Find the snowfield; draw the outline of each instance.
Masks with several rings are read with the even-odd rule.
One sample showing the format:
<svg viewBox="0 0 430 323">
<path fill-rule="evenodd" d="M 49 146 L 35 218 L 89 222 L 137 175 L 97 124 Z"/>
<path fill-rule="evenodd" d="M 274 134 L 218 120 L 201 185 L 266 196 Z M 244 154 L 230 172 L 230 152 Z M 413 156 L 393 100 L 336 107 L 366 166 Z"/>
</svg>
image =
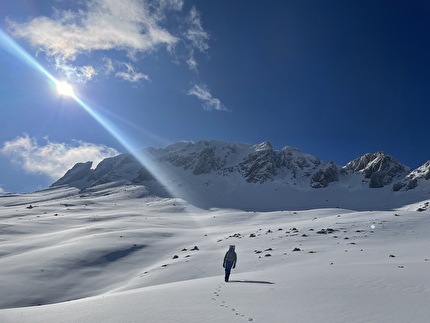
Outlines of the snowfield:
<svg viewBox="0 0 430 323">
<path fill-rule="evenodd" d="M 428 322 L 430 315 L 430 213 L 428 200 L 391 210 L 365 210 L 361 204 L 349 209 L 332 208 L 258 212 L 229 209 L 199 209 L 180 199 L 142 197 L 144 188 L 129 185 L 108 188 L 84 194 L 73 188 L 50 189 L 29 194 L 0 196 L 0 322 L 328 322 Z M 222 259 L 230 244 L 236 245 L 238 261 L 228 284 L 223 281 Z"/>
</svg>

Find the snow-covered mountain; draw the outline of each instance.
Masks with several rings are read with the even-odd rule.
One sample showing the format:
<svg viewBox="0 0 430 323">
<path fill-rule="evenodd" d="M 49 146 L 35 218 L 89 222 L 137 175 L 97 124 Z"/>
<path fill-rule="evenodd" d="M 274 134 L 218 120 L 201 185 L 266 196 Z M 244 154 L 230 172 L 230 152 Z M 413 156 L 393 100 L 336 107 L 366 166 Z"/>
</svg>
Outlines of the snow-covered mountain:
<svg viewBox="0 0 430 323">
<path fill-rule="evenodd" d="M 194 143 L 180 143 L 161 149 L 147 149 L 141 154 L 125 154 L 103 160 L 94 170 L 91 162 L 77 164 L 51 188 L 33 193 L 0 195 L 0 291 L 0 322 L 12 323 L 73 322 L 314 322 L 428 322 L 429 271 L 430 259 L 429 249 L 430 207 L 429 191 L 430 161 L 413 171 L 381 152 L 365 155 L 341 167 L 288 147 L 276 151 L 269 143 L 249 145 L 202 141 Z M 228 283 L 224 282 L 222 260 L 230 244 L 236 245 L 238 262 Z"/>
<path fill-rule="evenodd" d="M 368 153 L 340 167 L 331 161 L 327 162 L 289 146 L 276 151 L 268 141 L 254 145 L 221 142 L 217 141 L 199 141 L 197 142 L 181 142 L 159 149 L 149 148 L 140 153 L 144 157 L 145 163 L 140 162 L 132 154 L 123 154 L 103 160 L 94 170 L 91 162 L 77 164 L 51 187 L 63 185 L 78 187 L 84 191 L 100 185 L 114 185 L 139 184 L 147 187 L 149 195 L 181 197 L 200 207 L 222 207 L 267 209 L 266 204 L 276 208 L 289 207 L 306 207 L 339 206 L 348 207 L 351 200 L 364 197 L 356 195 L 357 190 L 366 192 L 370 199 L 363 202 L 363 207 L 385 207 L 396 201 L 396 194 L 404 194 L 414 188 L 414 194 L 409 193 L 411 203 L 427 194 L 430 187 L 430 161 L 414 171 L 383 152 Z M 339 194 L 332 194 L 334 189 Z"/>
</svg>

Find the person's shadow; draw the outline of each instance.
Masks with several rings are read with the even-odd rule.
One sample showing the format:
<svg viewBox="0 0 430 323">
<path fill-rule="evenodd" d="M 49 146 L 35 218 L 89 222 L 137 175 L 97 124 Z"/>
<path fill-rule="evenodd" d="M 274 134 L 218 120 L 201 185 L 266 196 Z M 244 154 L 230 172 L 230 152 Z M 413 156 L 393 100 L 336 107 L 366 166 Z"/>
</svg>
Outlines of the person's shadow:
<svg viewBox="0 0 430 323">
<path fill-rule="evenodd" d="M 273 282 L 267 281 L 248 280 L 229 280 L 229 282 L 234 283 L 246 283 L 263 284 L 274 284 Z"/>
</svg>

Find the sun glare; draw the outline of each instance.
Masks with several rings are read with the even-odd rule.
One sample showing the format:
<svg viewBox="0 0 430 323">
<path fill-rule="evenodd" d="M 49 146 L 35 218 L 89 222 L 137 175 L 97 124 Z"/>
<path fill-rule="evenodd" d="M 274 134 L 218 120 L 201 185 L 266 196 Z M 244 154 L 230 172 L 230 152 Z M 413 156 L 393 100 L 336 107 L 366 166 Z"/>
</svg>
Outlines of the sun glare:
<svg viewBox="0 0 430 323">
<path fill-rule="evenodd" d="M 63 96 L 73 96 L 74 94 L 74 92 L 72 86 L 66 82 L 62 81 L 58 81 L 56 84 L 57 90 L 58 93 Z"/>
</svg>

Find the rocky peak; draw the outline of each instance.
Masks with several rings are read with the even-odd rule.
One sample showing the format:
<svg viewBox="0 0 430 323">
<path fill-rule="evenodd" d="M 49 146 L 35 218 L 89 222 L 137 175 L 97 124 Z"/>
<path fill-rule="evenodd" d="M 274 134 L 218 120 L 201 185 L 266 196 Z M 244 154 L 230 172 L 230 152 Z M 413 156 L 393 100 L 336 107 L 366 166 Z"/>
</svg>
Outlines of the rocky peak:
<svg viewBox="0 0 430 323">
<path fill-rule="evenodd" d="M 78 163 L 59 180 L 50 186 L 52 187 L 62 185 L 67 185 L 77 187 L 81 189 L 97 185 L 116 182 L 137 183 L 141 183 L 145 181 L 149 181 L 154 179 L 148 170 L 140 164 L 134 156 L 130 154 L 120 154 L 118 156 L 107 158 L 100 162 L 95 169 L 91 169 L 92 162 Z"/>
<path fill-rule="evenodd" d="M 418 180 L 422 179 L 425 180 L 429 180 L 430 178 L 430 160 L 424 164 L 416 169 L 410 172 L 404 179 L 400 181 L 395 183 L 393 186 L 393 191 L 401 191 L 399 190 L 406 191 L 412 189 L 413 189 L 418 186 Z"/>
<path fill-rule="evenodd" d="M 370 179 L 369 183 L 369 187 L 374 188 L 379 188 L 391 183 L 395 179 L 406 175 L 409 170 L 409 168 L 401 164 L 391 156 L 387 155 L 383 152 L 380 151 L 375 153 L 368 153 L 348 163 L 343 169 L 343 173 L 362 173 L 366 179 Z"/>
<path fill-rule="evenodd" d="M 419 179 L 430 180 L 430 161 L 415 170 L 408 175 L 409 169 L 384 152 L 368 153 L 350 162 L 341 169 L 332 162 L 325 162 L 314 156 L 301 152 L 298 148 L 286 147 L 276 151 L 269 142 L 264 142 L 254 145 L 213 141 L 199 141 L 197 142 L 182 142 L 158 149 L 150 148 L 145 150 L 145 154 L 157 164 L 157 172 L 164 172 L 163 167 L 176 185 L 186 186 L 188 182 L 203 183 L 206 190 L 211 185 L 228 185 L 233 192 L 235 185 L 243 185 L 244 181 L 250 183 L 267 183 L 272 182 L 276 190 L 280 187 L 294 188 L 298 190 L 306 190 L 310 188 L 319 189 L 325 188 L 331 183 L 344 181 L 350 183 L 358 183 L 353 177 L 358 176 L 358 180 L 363 179 L 364 184 L 371 188 L 379 188 L 394 183 L 392 190 L 407 190 L 412 189 L 421 184 Z M 68 185 L 83 188 L 113 182 L 120 182 L 153 186 L 157 185 L 154 177 L 132 154 L 122 154 L 103 160 L 93 171 L 91 162 L 77 164 L 51 186 Z M 176 173 L 175 168 L 182 169 Z"/>
<path fill-rule="evenodd" d="M 430 160 L 418 168 L 412 171 L 407 177 L 407 179 L 412 180 L 422 178 L 426 180 L 429 180 L 430 178 Z"/>
<path fill-rule="evenodd" d="M 272 151 L 273 149 L 273 147 L 271 143 L 267 141 L 265 141 L 261 143 L 253 146 L 252 148 L 254 148 L 256 152 L 263 151 Z"/>
<path fill-rule="evenodd" d="M 93 162 L 89 161 L 88 162 L 75 164 L 70 170 L 68 170 L 64 176 L 54 183 L 51 185 L 54 186 L 66 185 L 68 184 L 81 181 L 84 180 L 91 174 L 92 170 L 91 169 L 92 163 Z"/>
</svg>

